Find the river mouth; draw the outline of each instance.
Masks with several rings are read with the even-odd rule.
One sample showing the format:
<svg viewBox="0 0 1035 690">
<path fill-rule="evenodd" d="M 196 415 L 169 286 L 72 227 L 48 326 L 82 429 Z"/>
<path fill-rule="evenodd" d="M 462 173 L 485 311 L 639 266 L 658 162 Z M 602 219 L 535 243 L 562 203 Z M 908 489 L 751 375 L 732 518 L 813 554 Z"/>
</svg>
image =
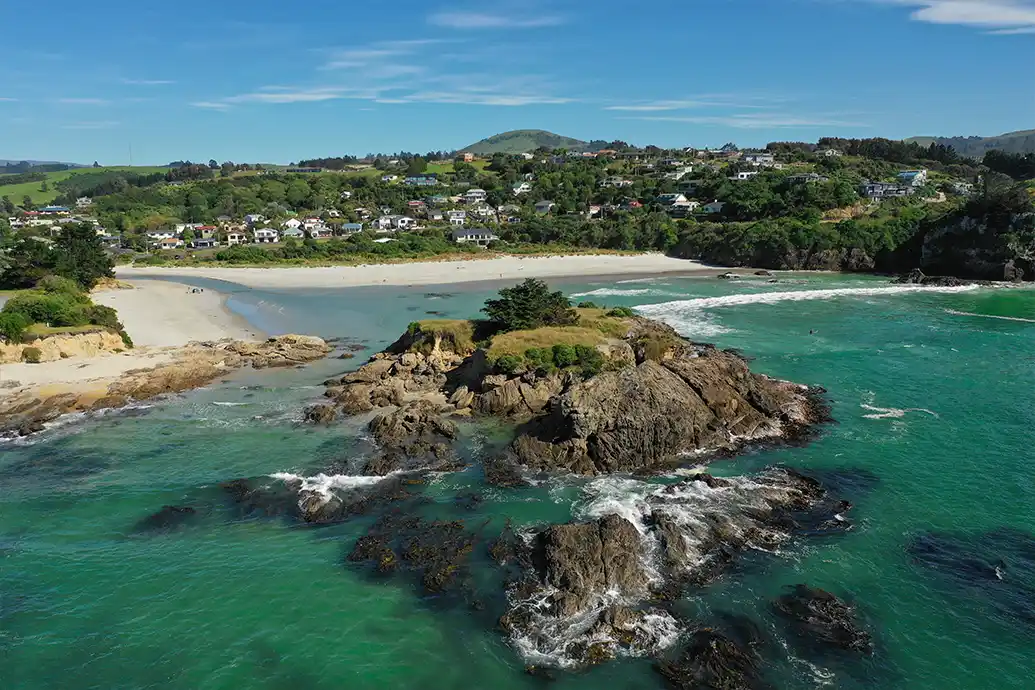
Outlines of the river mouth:
<svg viewBox="0 0 1035 690">
<path fill-rule="evenodd" d="M 382 515 L 374 512 L 321 528 L 303 528 L 287 518 L 227 518 L 222 508 L 172 530 L 141 537 L 137 521 L 233 478 L 304 473 L 361 455 L 363 424 L 316 428 L 298 426 L 298 413 L 321 392 L 320 382 L 352 364 L 327 360 L 309 370 L 259 373 L 163 402 L 139 415 L 113 416 L 45 434 L 30 445 L 0 448 L 3 676 L 23 688 L 61 687 L 72 672 L 84 686 L 244 687 L 415 687 L 526 686 L 525 662 L 495 626 L 492 599 L 481 612 L 425 595 L 416 580 L 379 578 L 346 564 L 347 555 Z M 1030 318 L 1030 297 L 983 290 L 956 294 L 844 295 L 825 299 L 708 308 L 704 316 L 725 330 L 708 338 L 751 356 L 753 368 L 780 378 L 824 385 L 839 423 L 804 448 L 763 450 L 710 465 L 714 475 L 733 477 L 782 464 L 820 471 L 864 467 L 879 481 L 843 478 L 850 491 L 852 531 L 773 552 L 749 551 L 736 567 L 700 592 L 677 601 L 676 613 L 738 640 L 746 618 L 785 656 L 770 666 L 783 687 L 989 687 L 1023 688 L 1029 679 L 1023 622 L 999 613 L 994 598 L 962 595 L 955 581 L 914 562 L 909 547 L 921 534 L 963 535 L 965 544 L 1003 527 L 1031 534 L 1035 525 L 1025 460 L 1031 444 L 1032 333 L 1030 323 L 958 315 L 948 311 Z M 488 544 L 505 525 L 534 526 L 587 518 L 584 481 L 559 480 L 514 490 L 485 488 L 476 462 L 469 470 L 437 476 L 414 488 L 422 518 L 478 526 L 491 519 L 474 548 Z M 418 293 L 362 291 L 361 296 L 263 295 L 292 315 L 292 326 L 321 325 L 316 334 L 361 338 L 380 349 L 413 319 L 408 307 L 472 316 L 485 293 L 421 289 Z M 862 660 L 816 659 L 795 645 L 784 622 L 769 609 L 786 586 L 801 582 L 851 597 L 875 636 L 874 654 Z M 663 681 L 646 658 L 622 657 L 584 672 L 557 676 L 561 687 L 598 687 L 601 682 L 660 688 Z M 665 278 L 660 289 L 699 299 L 750 292 L 751 288 Z M 483 457 L 500 439 L 488 428 L 471 433 L 461 442 L 470 458 Z M 607 302 L 631 306 L 674 301 L 671 296 L 608 296 Z M 817 289 L 852 288 L 859 279 L 805 278 Z M 493 572 L 481 550 L 471 577 Z M 571 293 L 629 286 L 582 284 Z M 453 297 L 428 300 L 424 292 L 451 292 Z M 884 417 L 870 408 L 905 412 Z"/>
</svg>

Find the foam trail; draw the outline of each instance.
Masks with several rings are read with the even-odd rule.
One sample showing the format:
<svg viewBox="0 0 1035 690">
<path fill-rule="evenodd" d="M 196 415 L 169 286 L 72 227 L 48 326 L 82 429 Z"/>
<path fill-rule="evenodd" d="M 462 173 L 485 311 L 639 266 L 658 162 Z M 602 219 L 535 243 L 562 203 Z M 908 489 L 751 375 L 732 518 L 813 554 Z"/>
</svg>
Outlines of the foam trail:
<svg viewBox="0 0 1035 690">
<path fill-rule="evenodd" d="M 636 307 L 640 314 L 665 316 L 677 310 L 693 310 L 752 304 L 771 304 L 786 301 L 820 300 L 844 296 L 877 296 L 919 292 L 938 293 L 950 293 L 965 292 L 978 289 L 976 285 L 945 287 L 930 287 L 911 285 L 875 288 L 842 288 L 728 295 L 717 297 L 698 298 Z"/>
<path fill-rule="evenodd" d="M 1010 321 L 1029 323 L 1035 323 L 1035 319 L 997 315 L 985 314 L 946 309 L 945 312 L 952 315 L 976 317 L 995 319 Z"/>
<path fill-rule="evenodd" d="M 628 288 L 624 289 L 608 288 L 600 288 L 591 291 L 571 294 L 570 298 L 597 297 L 615 297 L 638 296 L 674 296 L 674 293 L 648 288 Z"/>
<path fill-rule="evenodd" d="M 907 412 L 923 412 L 938 419 L 938 414 L 925 408 L 907 408 L 903 409 L 893 408 L 882 408 L 866 404 L 861 404 L 860 407 L 874 413 L 863 415 L 864 418 L 871 419 L 898 419 L 904 417 Z"/>
<path fill-rule="evenodd" d="M 381 482 L 395 473 L 384 476 L 327 475 L 322 473 L 311 477 L 306 477 L 288 472 L 280 472 L 268 475 L 272 478 L 284 481 L 296 481 L 301 482 L 300 491 L 314 491 L 329 499 L 334 489 L 343 489 L 347 490 L 370 486 Z"/>
</svg>

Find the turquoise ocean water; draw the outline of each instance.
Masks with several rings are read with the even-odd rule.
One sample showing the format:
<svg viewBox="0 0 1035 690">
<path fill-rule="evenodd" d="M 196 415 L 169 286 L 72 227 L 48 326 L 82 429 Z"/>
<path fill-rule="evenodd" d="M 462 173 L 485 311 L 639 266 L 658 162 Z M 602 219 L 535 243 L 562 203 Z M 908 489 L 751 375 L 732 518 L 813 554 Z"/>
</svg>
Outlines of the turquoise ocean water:
<svg viewBox="0 0 1035 690">
<path fill-rule="evenodd" d="M 361 420 L 321 429 L 298 425 L 301 408 L 322 394 L 320 383 L 392 341 L 412 321 L 436 311 L 448 317 L 471 317 L 498 285 L 262 292 L 208 281 L 198 284 L 231 292 L 230 307 L 269 333 L 300 332 L 362 340 L 369 350 L 351 363 L 331 359 L 302 370 L 245 373 L 227 382 L 137 409 L 64 424 L 31 441 L 0 445 L 0 688 L 30 690 L 49 688 L 293 688 L 525 688 L 540 682 L 523 674 L 524 663 L 484 615 L 421 598 L 405 580 L 377 580 L 345 564 L 345 556 L 376 515 L 317 530 L 276 519 L 233 520 L 214 502 L 194 524 L 175 532 L 148 535 L 135 528 L 138 521 L 167 504 L 201 506 L 223 480 L 285 472 L 307 474 L 364 452 Z M 995 592 L 1025 573 L 1004 562 L 1005 578 L 973 588 L 914 563 L 906 547 L 921 534 L 958 533 L 981 545 L 981 535 L 1009 528 L 1035 535 L 1035 290 L 982 288 L 955 292 L 903 292 L 874 277 L 789 274 L 778 283 L 666 277 L 640 280 L 553 281 L 576 299 L 639 307 L 692 338 L 742 350 L 759 372 L 827 388 L 836 422 L 808 447 L 759 451 L 712 465 L 716 474 L 733 474 L 777 463 L 812 469 L 865 469 L 879 480 L 853 498 L 855 529 L 836 538 L 790 543 L 775 554 L 749 554 L 743 565 L 679 606 L 705 624 L 722 612 L 744 613 L 775 637 L 778 651 L 769 677 L 777 688 L 1027 689 L 1035 687 L 1035 623 L 1004 613 Z M 624 498 L 612 482 L 566 479 L 515 492 L 484 488 L 477 467 L 438 479 L 424 489 L 429 513 L 500 529 L 508 516 L 519 525 L 572 519 L 590 497 L 608 492 L 617 506 Z M 875 655 L 863 661 L 814 654 L 795 646 L 768 607 L 784 586 L 802 581 L 852 599 L 877 640 Z M 621 659 L 586 672 L 559 676 L 554 688 L 662 688 L 646 659 Z M 500 440 L 499 430 L 474 426 L 464 429 L 464 454 L 475 460 Z M 485 498 L 473 511 L 455 508 L 452 498 L 473 489 Z"/>
</svg>

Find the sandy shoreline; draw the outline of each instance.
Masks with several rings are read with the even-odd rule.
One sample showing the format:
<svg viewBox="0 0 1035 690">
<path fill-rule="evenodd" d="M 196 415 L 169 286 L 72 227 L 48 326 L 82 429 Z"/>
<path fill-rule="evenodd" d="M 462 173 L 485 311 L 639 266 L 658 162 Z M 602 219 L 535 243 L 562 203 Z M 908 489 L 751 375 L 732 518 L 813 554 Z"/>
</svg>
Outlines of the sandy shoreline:
<svg viewBox="0 0 1035 690">
<path fill-rule="evenodd" d="M 102 396 L 110 383 L 134 370 L 151 369 L 174 361 L 182 348 L 190 342 L 213 341 L 228 339 L 252 341 L 265 339 L 265 335 L 226 308 L 224 295 L 214 291 L 192 292 L 190 286 L 164 281 L 144 281 L 133 284 L 134 289 L 112 289 L 92 294 L 93 302 L 114 308 L 136 347 L 124 352 L 105 352 L 93 357 L 75 357 L 36 364 L 12 363 L 0 365 L 0 399 L 31 390 L 41 397 L 69 392 Z"/>
<path fill-rule="evenodd" d="M 226 281 L 253 288 L 323 288 L 385 285 L 402 286 L 479 282 L 506 279 L 608 276 L 647 276 L 659 274 L 715 272 L 715 268 L 692 261 L 672 258 L 659 254 L 634 255 L 591 255 L 536 257 L 520 257 L 512 256 L 462 261 L 424 262 L 352 266 L 312 267 L 235 268 L 219 267 L 117 267 L 117 274 L 120 279 L 147 278 L 202 278 Z"/>
</svg>

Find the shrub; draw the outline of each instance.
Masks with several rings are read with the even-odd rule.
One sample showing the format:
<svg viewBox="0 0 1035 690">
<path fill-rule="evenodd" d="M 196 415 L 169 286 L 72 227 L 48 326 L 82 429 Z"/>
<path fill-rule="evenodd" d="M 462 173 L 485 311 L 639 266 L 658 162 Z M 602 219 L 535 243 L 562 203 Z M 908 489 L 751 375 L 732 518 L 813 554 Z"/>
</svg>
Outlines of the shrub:
<svg viewBox="0 0 1035 690">
<path fill-rule="evenodd" d="M 551 292 L 546 284 L 536 279 L 528 279 L 517 286 L 500 290 L 500 298 L 487 301 L 483 310 L 498 331 L 528 330 L 548 326 L 562 326 L 578 324 L 578 315 L 571 307 L 567 298 L 560 292 Z"/>
<path fill-rule="evenodd" d="M 559 368 L 565 368 L 576 365 L 578 361 L 578 357 L 575 346 L 562 344 L 555 344 L 552 349 L 553 360 L 555 365 Z"/>
<path fill-rule="evenodd" d="M 56 275 L 50 275 L 42 278 L 36 284 L 36 289 L 51 294 L 64 294 L 78 299 L 78 301 L 88 301 L 88 297 L 80 285 L 71 279 Z"/>
<path fill-rule="evenodd" d="M 552 350 L 545 348 L 529 348 L 524 352 L 524 357 L 531 368 L 549 373 L 554 369 L 554 363 Z"/>
<path fill-rule="evenodd" d="M 495 367 L 496 371 L 509 375 L 514 374 L 522 368 L 523 364 L 522 358 L 514 355 L 504 355 L 495 360 Z"/>
<path fill-rule="evenodd" d="M 421 326 L 420 322 L 415 321 L 408 324 L 407 333 L 412 336 L 417 334 L 421 330 Z"/>
<path fill-rule="evenodd" d="M 610 317 L 627 318 L 635 315 L 634 311 L 628 307 L 616 307 L 609 310 L 606 315 Z"/>
<path fill-rule="evenodd" d="M 36 347 L 25 347 L 22 351 L 22 360 L 27 363 L 41 363 L 42 353 L 40 349 Z"/>
<path fill-rule="evenodd" d="M 577 304 L 577 308 L 590 309 L 600 309 L 599 305 L 591 301 L 582 301 Z"/>
<path fill-rule="evenodd" d="M 119 322 L 117 312 L 112 308 L 101 305 L 92 305 L 85 311 L 90 323 L 106 327 L 116 331 L 123 331 L 123 325 Z"/>
<path fill-rule="evenodd" d="M 132 349 L 134 346 L 133 342 L 127 332 L 124 329 L 119 331 L 119 334 L 124 344 L 128 349 Z"/>
<path fill-rule="evenodd" d="M 34 290 L 21 293 L 11 298 L 3 307 L 3 313 L 19 313 L 30 323 L 48 323 L 54 326 L 80 326 L 89 324 L 86 303 L 82 301 L 81 296 L 56 293 L 50 293 Z"/>
<path fill-rule="evenodd" d="M 8 313 L 0 312 L 0 334 L 12 342 L 20 340 L 25 330 L 31 323 L 20 313 Z"/>
<path fill-rule="evenodd" d="M 596 348 L 583 345 L 576 345 L 575 349 L 579 364 L 584 378 L 589 378 L 601 372 L 604 364 L 604 357 Z"/>
</svg>

